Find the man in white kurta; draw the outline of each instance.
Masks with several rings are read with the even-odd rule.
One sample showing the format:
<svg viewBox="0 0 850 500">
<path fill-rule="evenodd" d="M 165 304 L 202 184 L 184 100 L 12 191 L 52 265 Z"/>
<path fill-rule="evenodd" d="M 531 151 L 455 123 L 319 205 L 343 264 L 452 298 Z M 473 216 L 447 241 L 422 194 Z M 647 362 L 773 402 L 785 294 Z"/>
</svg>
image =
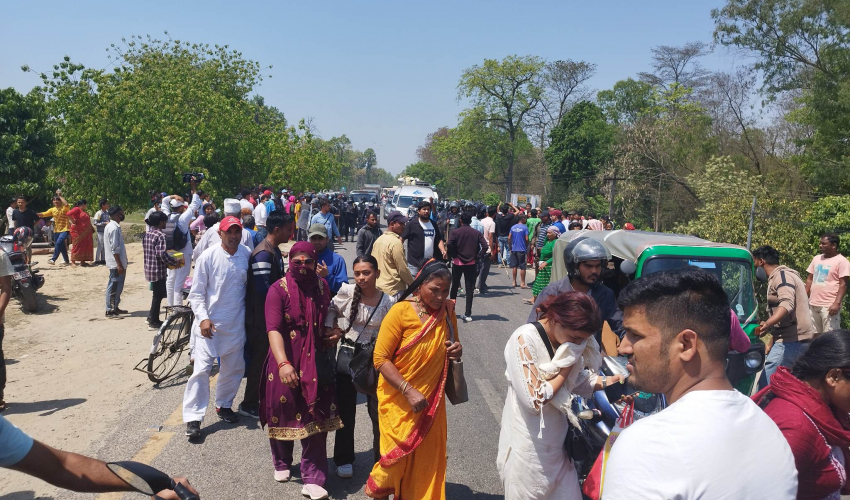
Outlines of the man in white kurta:
<svg viewBox="0 0 850 500">
<path fill-rule="evenodd" d="M 221 241 L 219 234 L 220 223 L 217 223 L 205 231 L 195 248 L 195 256 L 200 257 L 204 251 L 208 248 L 220 245 Z M 240 219 L 240 201 L 235 199 L 224 199 L 224 217 L 233 216 Z M 249 251 L 253 251 L 254 245 L 250 232 L 243 228 L 242 231 L 241 242 Z"/>
<path fill-rule="evenodd" d="M 245 370 L 243 350 L 246 341 L 245 322 L 245 304 L 248 264 L 251 252 L 240 243 L 242 227 L 239 219 L 229 216 L 221 221 L 220 230 L 221 244 L 207 249 L 196 261 L 194 281 L 188 300 L 196 317 L 192 328 L 194 368 L 185 388 L 183 404 L 183 419 L 187 424 L 186 434 L 190 439 L 200 437 L 200 424 L 206 412 L 209 399 L 211 369 L 216 358 L 221 358 L 216 391 L 216 414 L 227 422 L 235 422 L 238 418 L 232 410 L 232 404 Z"/>
<path fill-rule="evenodd" d="M 193 180 L 191 185 L 192 195 L 192 200 L 189 206 L 177 199 L 169 199 L 170 211 L 169 222 L 176 222 L 176 229 L 187 236 L 184 248 L 175 250 L 183 253 L 184 262 L 191 262 L 193 250 L 189 225 L 195 214 L 200 208 L 202 202 L 196 193 L 196 184 Z M 183 301 L 182 291 L 185 281 L 191 270 L 190 266 L 186 265 L 176 269 L 168 268 L 166 282 L 167 305 L 171 306 L 182 305 Z"/>
</svg>

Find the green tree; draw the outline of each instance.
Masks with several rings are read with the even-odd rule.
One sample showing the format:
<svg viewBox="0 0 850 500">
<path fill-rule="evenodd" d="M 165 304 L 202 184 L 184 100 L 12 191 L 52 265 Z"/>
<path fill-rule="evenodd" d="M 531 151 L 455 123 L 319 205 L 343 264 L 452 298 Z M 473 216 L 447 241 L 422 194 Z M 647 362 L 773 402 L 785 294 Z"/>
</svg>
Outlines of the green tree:
<svg viewBox="0 0 850 500">
<path fill-rule="evenodd" d="M 640 117 L 657 112 L 657 93 L 651 84 L 630 78 L 617 82 L 611 90 L 600 91 L 597 95 L 597 102 L 610 122 L 616 124 L 634 124 Z"/>
<path fill-rule="evenodd" d="M 797 158 L 797 162 L 814 187 L 823 191 L 850 191 L 850 90 L 850 8 L 845 0 L 729 0 L 724 7 L 711 11 L 715 22 L 715 40 L 724 45 L 737 47 L 757 56 L 755 68 L 763 73 L 764 89 L 772 96 L 788 91 L 799 92 L 802 106 L 791 116 L 792 120 L 810 128 L 812 132 L 798 139 L 805 149 Z"/>
<path fill-rule="evenodd" d="M 500 61 L 486 58 L 482 66 L 476 65 L 465 70 L 462 75 L 458 87 L 460 97 L 471 99 L 474 106 L 482 111 L 482 121 L 505 132 L 509 146 L 505 152 L 504 182 L 506 194 L 509 198 L 513 188 L 514 168 L 517 158 L 518 148 L 524 147 L 523 140 L 527 141 L 522 132 L 522 124 L 527 114 L 539 105 L 543 90 L 540 79 L 545 64 L 543 60 L 534 56 L 509 56 Z"/>
<path fill-rule="evenodd" d="M 365 169 L 365 183 L 372 183 L 372 171 L 373 167 L 377 164 L 376 154 L 372 148 L 367 148 L 362 154 L 360 158 L 361 168 Z"/>
<path fill-rule="evenodd" d="M 4 203 L 16 194 L 23 194 L 31 200 L 47 193 L 47 173 L 52 157 L 52 150 L 54 143 L 54 136 L 52 128 L 48 127 L 48 112 L 39 92 L 31 92 L 26 95 L 21 95 L 12 88 L 0 90 L 0 198 Z"/>
<path fill-rule="evenodd" d="M 601 108 L 588 100 L 577 104 L 565 114 L 561 121 L 550 133 L 550 145 L 545 152 L 545 156 L 556 182 L 562 185 L 568 190 L 572 184 L 583 181 L 587 187 L 586 195 L 592 195 L 592 182 L 598 172 L 610 163 L 612 156 L 612 146 L 614 139 L 614 129 L 606 120 Z"/>
<path fill-rule="evenodd" d="M 294 127 L 288 126 L 282 113 L 250 94 L 263 77 L 259 63 L 244 58 L 241 53 L 226 46 L 211 46 L 173 40 L 163 42 L 149 37 L 133 37 L 108 50 L 115 63 L 112 71 L 88 69 L 66 58 L 49 73 L 42 73 L 43 86 L 39 89 L 45 95 L 57 136 L 53 174 L 64 182 L 69 192 L 92 199 L 104 196 L 128 209 L 146 208 L 149 190 L 183 192 L 182 173 L 201 172 L 208 178 L 202 187 L 218 199 L 227 196 L 238 188 L 271 181 L 297 186 L 321 187 L 328 180 L 335 166 L 304 124 Z"/>
</svg>

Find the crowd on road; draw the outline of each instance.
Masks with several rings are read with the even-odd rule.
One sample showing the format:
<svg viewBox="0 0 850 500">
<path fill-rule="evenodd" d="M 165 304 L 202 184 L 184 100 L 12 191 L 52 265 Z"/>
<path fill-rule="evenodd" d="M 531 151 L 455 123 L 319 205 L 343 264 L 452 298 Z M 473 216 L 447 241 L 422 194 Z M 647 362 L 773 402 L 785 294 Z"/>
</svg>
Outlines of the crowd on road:
<svg viewBox="0 0 850 500">
<path fill-rule="evenodd" d="M 782 264 L 775 249 L 765 245 L 751 252 L 758 274 L 767 284 L 767 316 L 758 333 L 772 338 L 758 392 L 752 398 L 735 390 L 726 375 L 726 353 L 751 345 L 733 311 L 730 325 L 730 299 L 714 275 L 696 267 L 648 274 L 628 283 L 617 295 L 601 281 L 612 255 L 601 241 L 589 238 L 565 250 L 566 278 L 551 282 L 557 239 L 571 231 L 615 231 L 613 221 L 551 208 L 457 202 L 447 205 L 421 199 L 411 217 L 395 211 L 386 214 L 387 229 L 379 229 L 380 201 L 357 205 L 342 194 L 296 193 L 259 186 L 241 191 L 217 206 L 192 177 L 188 195 L 159 193 L 145 217 L 143 270 L 153 292 L 147 322 L 151 330 L 162 328 L 161 305 L 182 306 L 185 292 L 194 316 L 191 350 L 193 367 L 184 391 L 182 415 L 188 440 L 200 440 L 208 410 L 213 366 L 218 365 L 214 414 L 229 424 L 244 418 L 259 419 L 270 445 L 270 474 L 279 482 L 291 481 L 295 440 L 300 443 L 302 495 L 314 499 L 328 498 L 328 432 L 336 433 L 331 457 L 338 477 L 353 478 L 357 395 L 364 394 L 371 423 L 373 466 L 364 490 L 371 498 L 445 499 L 448 421 L 446 405 L 467 402 L 460 325 L 477 320 L 473 308 L 475 296 L 488 297 L 492 264 L 508 270 L 512 285 L 528 295 L 488 298 L 532 303 L 527 323 L 517 326 L 504 349 L 507 387 L 497 457 L 493 456 L 509 500 L 605 498 L 741 498 L 756 499 L 835 498 L 848 491 L 845 460 L 850 452 L 850 331 L 840 329 L 840 310 L 850 276 L 850 262 L 838 252 L 839 236 L 824 234 L 805 280 Z M 92 222 L 83 199 L 72 210 L 59 190 L 50 209 L 35 213 L 21 196 L 9 208 L 10 235 L 52 217 L 55 251 L 49 265 L 61 256 L 72 265 L 103 262 L 109 272 L 105 292 L 105 317 L 116 320 L 127 316 L 119 306 L 129 263 L 121 229 L 125 211 L 102 200 Z M 581 427 L 575 402 L 626 380 L 639 391 L 619 401 L 625 410 L 639 394 L 663 394 L 667 408 L 622 428 L 606 442 L 602 458 L 586 478 L 579 475 L 569 442 Z M 0 465 L 33 474 L 61 487 L 85 491 L 124 490 L 101 462 L 39 444 L 0 416 Z M 617 352 L 627 360 L 624 374 L 609 376 L 599 372 L 606 355 L 601 336 L 605 322 L 618 339 Z M 9 301 L 12 271 L 7 257 L 0 255 L 0 343 L 3 335 L 2 313 Z M 349 268 L 337 246 L 353 238 L 357 252 Z M 0 405 L 6 375 L 0 348 Z M 247 378 L 243 401 L 233 406 L 243 378 Z M 456 312 L 456 299 L 463 294 L 465 308 Z"/>
</svg>

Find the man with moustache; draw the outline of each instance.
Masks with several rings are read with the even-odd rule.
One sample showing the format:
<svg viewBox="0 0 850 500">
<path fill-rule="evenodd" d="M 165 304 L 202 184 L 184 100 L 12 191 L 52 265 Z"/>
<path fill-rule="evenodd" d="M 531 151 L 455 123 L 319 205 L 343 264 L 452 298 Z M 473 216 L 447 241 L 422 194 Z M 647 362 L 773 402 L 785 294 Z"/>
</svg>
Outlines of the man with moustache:
<svg viewBox="0 0 850 500">
<path fill-rule="evenodd" d="M 707 499 L 792 500 L 796 498 L 798 483 L 794 457 L 786 439 L 771 418 L 750 399 L 733 388 L 725 373 L 726 357 L 730 341 L 729 300 L 720 283 L 712 274 L 700 269 L 682 269 L 673 271 L 653 273 L 633 281 L 619 295 L 619 305 L 623 309 L 626 334 L 618 348 L 619 354 L 628 357 L 629 382 L 638 390 L 665 395 L 668 406 L 665 410 L 635 422 L 619 434 L 605 465 L 602 500 L 663 498 L 684 500 Z"/>
<path fill-rule="evenodd" d="M 586 238 L 575 238 L 564 250 L 564 261 L 567 265 L 568 276 L 545 287 L 538 296 L 528 318 L 529 323 L 539 320 L 537 309 L 549 296 L 556 296 L 569 291 L 576 291 L 590 295 L 596 302 L 604 321 L 608 322 L 610 329 L 620 337 L 624 336 L 622 311 L 618 308 L 614 292 L 609 288 L 602 284 L 600 278 L 602 273 L 611 257 L 610 253 L 602 243 L 594 239 Z M 597 332 L 597 341 L 601 344 L 601 332 Z"/>
</svg>

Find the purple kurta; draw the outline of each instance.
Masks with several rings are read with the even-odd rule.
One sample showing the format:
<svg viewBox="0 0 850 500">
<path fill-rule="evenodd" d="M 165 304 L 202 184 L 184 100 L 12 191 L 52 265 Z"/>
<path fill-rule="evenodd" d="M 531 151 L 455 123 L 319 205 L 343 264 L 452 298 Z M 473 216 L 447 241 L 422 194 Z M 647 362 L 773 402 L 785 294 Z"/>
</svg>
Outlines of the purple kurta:
<svg viewBox="0 0 850 500">
<path fill-rule="evenodd" d="M 317 433 L 334 431 L 342 427 L 337 408 L 334 385 L 318 386 L 316 402 L 312 414 L 302 390 L 307 380 L 293 388 L 281 382 L 275 359 L 270 349 L 263 368 L 263 377 L 260 384 L 260 419 L 263 426 L 268 426 L 269 439 L 290 441 L 300 440 Z M 298 324 L 293 318 L 305 318 L 303 314 L 292 310 L 293 304 L 288 294 L 285 277 L 270 287 L 266 301 L 265 311 L 267 330 L 281 332 L 287 358 L 302 379 L 306 374 L 315 377 L 316 372 L 312 353 L 323 349 L 320 336 L 316 334 L 312 339 L 304 319 Z M 321 332 L 329 300 L 329 288 L 325 279 L 320 279 L 319 288 L 323 298 L 324 307 L 318 308 L 318 317 L 314 318 L 313 332 Z"/>
</svg>

